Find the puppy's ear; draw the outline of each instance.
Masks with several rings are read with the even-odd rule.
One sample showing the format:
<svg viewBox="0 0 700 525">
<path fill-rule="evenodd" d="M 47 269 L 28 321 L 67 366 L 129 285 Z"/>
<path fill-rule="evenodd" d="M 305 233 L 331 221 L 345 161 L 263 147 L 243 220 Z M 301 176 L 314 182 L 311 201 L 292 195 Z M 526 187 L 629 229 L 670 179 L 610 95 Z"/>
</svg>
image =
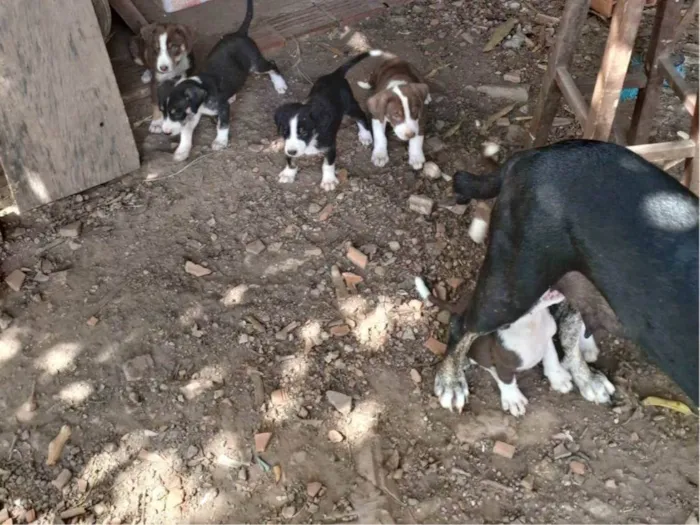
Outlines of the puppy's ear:
<svg viewBox="0 0 700 525">
<path fill-rule="evenodd" d="M 178 24 L 174 30 L 182 36 L 184 48 L 185 53 L 190 53 L 196 40 L 194 31 L 190 27 L 186 25 Z"/>
<path fill-rule="evenodd" d="M 149 24 L 141 27 L 139 34 L 140 38 L 146 43 L 150 43 L 153 39 L 157 29 L 157 24 Z"/>
<path fill-rule="evenodd" d="M 206 99 L 207 93 L 205 89 L 198 85 L 190 85 L 185 88 L 184 92 L 188 103 L 187 107 L 188 113 L 196 113 L 201 105 L 203 104 Z"/>
<path fill-rule="evenodd" d="M 418 98 L 423 103 L 427 97 L 429 93 L 429 85 L 422 83 L 416 84 L 410 84 L 404 87 L 404 89 Z"/>
<path fill-rule="evenodd" d="M 287 107 L 288 106 L 284 105 L 277 108 L 274 114 L 274 120 L 277 131 L 279 135 L 282 135 L 283 130 L 282 129 L 284 123 L 287 119 Z"/>
<path fill-rule="evenodd" d="M 143 65 L 150 69 L 154 69 L 156 64 L 156 51 L 154 48 L 154 42 L 156 38 L 157 28 L 157 24 L 149 24 L 141 28 L 140 33 L 137 38 L 140 38 L 141 54 Z"/>
<path fill-rule="evenodd" d="M 388 90 L 383 90 L 369 98 L 367 102 L 367 106 L 370 113 L 373 118 L 382 122 L 385 120 L 386 114 L 386 109 L 389 99 L 392 95 L 392 92 Z"/>
</svg>

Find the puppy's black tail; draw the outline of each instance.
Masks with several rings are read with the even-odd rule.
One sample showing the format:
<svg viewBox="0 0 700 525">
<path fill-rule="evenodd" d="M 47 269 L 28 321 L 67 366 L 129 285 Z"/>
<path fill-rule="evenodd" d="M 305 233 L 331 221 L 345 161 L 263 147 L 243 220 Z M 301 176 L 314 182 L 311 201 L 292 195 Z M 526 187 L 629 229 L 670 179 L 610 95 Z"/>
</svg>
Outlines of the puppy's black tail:
<svg viewBox="0 0 700 525">
<path fill-rule="evenodd" d="M 245 17 L 241 25 L 237 31 L 240 34 L 247 35 L 253 18 L 253 0 L 247 0 L 247 4 Z"/>
<path fill-rule="evenodd" d="M 497 197 L 500 192 L 503 180 L 503 168 L 497 171 L 487 175 L 474 175 L 470 173 L 461 171 L 456 173 L 453 178 L 453 190 L 457 198 L 457 202 L 461 204 L 467 204 L 471 199 L 482 200 L 491 199 Z"/>
<path fill-rule="evenodd" d="M 357 64 L 366 58 L 371 56 L 376 57 L 384 55 L 384 52 L 381 50 L 370 50 L 372 51 L 365 52 L 355 56 L 339 67 L 334 71 L 334 74 L 339 74 L 345 76 L 350 69 Z"/>
</svg>

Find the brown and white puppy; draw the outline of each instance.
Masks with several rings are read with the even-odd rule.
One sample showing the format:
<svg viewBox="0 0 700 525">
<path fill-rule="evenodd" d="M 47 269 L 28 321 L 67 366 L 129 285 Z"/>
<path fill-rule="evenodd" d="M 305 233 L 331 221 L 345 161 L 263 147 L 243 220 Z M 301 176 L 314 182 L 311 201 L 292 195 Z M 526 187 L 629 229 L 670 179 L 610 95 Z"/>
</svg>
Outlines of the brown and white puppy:
<svg viewBox="0 0 700 525">
<path fill-rule="evenodd" d="M 143 27 L 138 35 L 131 39 L 129 47 L 134 62 L 147 68 L 141 78 L 144 83 L 150 83 L 153 114 L 149 129 L 150 133 L 162 133 L 163 116 L 159 108 L 158 93 L 158 86 L 167 81 L 175 82 L 187 76 L 193 68 L 194 64 L 192 53 L 193 33 L 189 27 L 179 24 L 169 24 L 155 23 Z"/>
<path fill-rule="evenodd" d="M 423 149 L 425 123 L 424 106 L 430 102 L 429 88 L 409 63 L 397 57 L 391 55 L 372 73 L 369 83 L 358 84 L 365 89 L 371 88 L 373 93 L 366 103 L 372 118 L 372 128 L 374 143 L 372 161 L 375 166 L 382 167 L 388 163 L 387 137 L 385 132 L 387 123 L 391 125 L 396 136 L 403 141 L 408 141 L 409 163 L 414 170 L 422 169 L 425 160 Z"/>
</svg>

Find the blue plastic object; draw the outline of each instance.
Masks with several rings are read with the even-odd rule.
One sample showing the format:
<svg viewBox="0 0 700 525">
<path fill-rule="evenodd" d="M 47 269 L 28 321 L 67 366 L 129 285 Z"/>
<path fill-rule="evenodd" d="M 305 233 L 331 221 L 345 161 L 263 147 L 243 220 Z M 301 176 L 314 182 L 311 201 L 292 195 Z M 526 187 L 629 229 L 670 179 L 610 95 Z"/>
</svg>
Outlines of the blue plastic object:
<svg viewBox="0 0 700 525">
<path fill-rule="evenodd" d="M 639 90 L 638 88 L 626 88 L 621 91 L 620 98 L 621 101 L 635 100 L 637 98 Z M 674 62 L 674 66 L 677 72 L 678 71 L 682 78 L 685 78 L 686 74 L 685 63 L 685 59 L 684 55 L 679 55 Z M 631 60 L 631 65 L 634 67 L 639 67 L 643 65 L 643 59 L 638 55 L 634 55 Z M 664 80 L 664 87 L 669 87 L 668 81 Z"/>
</svg>

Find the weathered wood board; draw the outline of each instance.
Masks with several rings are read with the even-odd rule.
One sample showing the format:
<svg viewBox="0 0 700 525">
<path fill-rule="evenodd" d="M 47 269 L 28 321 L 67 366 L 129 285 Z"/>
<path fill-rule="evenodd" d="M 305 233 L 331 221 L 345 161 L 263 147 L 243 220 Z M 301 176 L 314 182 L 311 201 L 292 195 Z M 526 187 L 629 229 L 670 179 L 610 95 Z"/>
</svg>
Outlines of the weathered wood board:
<svg viewBox="0 0 700 525">
<path fill-rule="evenodd" d="M 133 136 L 93 8 L 90 0 L 51 1 L 33 0 L 0 0 L 0 158 L 16 204 L 21 212 L 106 182 L 138 168 L 139 158 Z"/>
</svg>

